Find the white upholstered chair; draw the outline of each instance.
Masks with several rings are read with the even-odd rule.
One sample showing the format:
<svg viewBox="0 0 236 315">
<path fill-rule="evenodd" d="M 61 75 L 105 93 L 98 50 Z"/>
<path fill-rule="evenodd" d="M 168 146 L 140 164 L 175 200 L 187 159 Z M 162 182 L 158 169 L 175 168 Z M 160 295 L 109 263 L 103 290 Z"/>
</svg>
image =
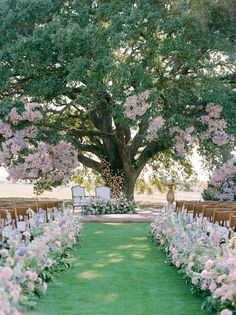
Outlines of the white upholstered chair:
<svg viewBox="0 0 236 315">
<path fill-rule="evenodd" d="M 105 187 L 96 187 L 95 190 L 95 194 L 96 194 L 95 198 L 98 199 L 105 201 L 107 201 L 111 200 L 111 189 L 109 187 L 103 186 Z"/>
<path fill-rule="evenodd" d="M 85 194 L 85 188 L 83 186 L 79 186 L 79 185 L 71 188 L 72 192 L 73 208 L 73 212 L 77 206 L 82 208 L 88 204 L 90 200 L 90 198 L 86 197 Z"/>
</svg>

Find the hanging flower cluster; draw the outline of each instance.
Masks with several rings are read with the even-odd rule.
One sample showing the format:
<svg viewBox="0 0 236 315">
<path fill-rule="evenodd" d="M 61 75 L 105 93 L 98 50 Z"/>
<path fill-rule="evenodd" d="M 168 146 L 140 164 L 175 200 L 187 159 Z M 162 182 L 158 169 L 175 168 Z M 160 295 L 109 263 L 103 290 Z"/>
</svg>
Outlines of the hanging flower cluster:
<svg viewBox="0 0 236 315">
<path fill-rule="evenodd" d="M 35 110 L 40 108 L 40 105 L 37 103 L 26 103 L 24 106 L 25 111 L 21 114 L 20 115 L 15 107 L 11 109 L 11 110 L 7 117 L 10 122 L 14 125 L 17 125 L 19 122 L 24 121 L 29 121 L 34 122 L 42 119 L 42 114 L 41 112 L 37 110 Z"/>
<path fill-rule="evenodd" d="M 203 195 L 207 198 L 218 200 L 235 200 L 236 198 L 236 157 L 233 157 L 223 164 L 220 168 L 215 170 L 213 173 L 207 188 L 204 192 Z"/>
<path fill-rule="evenodd" d="M 156 220 L 151 226 L 150 232 L 152 239 L 158 243 L 165 251 L 170 262 L 178 268 L 193 285 L 197 290 L 206 291 L 208 296 L 208 305 L 221 311 L 221 315 L 227 314 L 232 315 L 235 310 L 236 296 L 236 249 L 234 245 L 235 239 L 230 240 L 228 237 L 229 233 L 228 229 L 220 227 L 219 225 L 210 223 L 204 218 L 199 218 L 193 221 L 190 216 L 182 211 L 178 214 L 168 207 L 165 207 L 157 216 Z"/>
<path fill-rule="evenodd" d="M 8 170 L 10 177 L 14 180 L 30 180 L 36 182 L 34 183 L 48 184 L 50 185 L 56 182 L 68 182 L 72 173 L 73 169 L 77 166 L 77 158 L 76 154 L 74 150 L 69 143 L 62 141 L 55 145 L 50 145 L 43 142 L 39 142 L 37 147 L 37 151 L 33 153 L 28 154 L 25 158 L 24 162 L 11 166 Z"/>
<path fill-rule="evenodd" d="M 149 141 L 152 141 L 156 139 L 157 135 L 157 131 L 162 128 L 164 124 L 164 119 L 160 116 L 158 116 L 156 117 L 150 121 L 148 129 L 148 137 Z"/>
<path fill-rule="evenodd" d="M 149 91 L 144 91 L 144 92 L 137 95 L 135 95 L 127 97 L 126 102 L 125 100 L 124 107 L 125 111 L 124 114 L 127 118 L 132 119 L 136 119 L 137 116 L 142 116 L 151 106 L 148 102 L 149 95 Z"/>
<path fill-rule="evenodd" d="M 184 129 L 186 130 L 179 128 L 181 127 L 176 126 L 169 129 L 170 134 L 173 135 L 174 138 L 175 148 L 178 155 L 178 156 L 183 157 L 185 153 L 185 150 L 186 146 L 190 144 L 191 145 L 193 144 L 196 138 L 193 134 L 195 130 L 196 129 L 192 126 L 188 128 Z"/>
<path fill-rule="evenodd" d="M 77 153 L 69 143 L 62 141 L 54 145 L 46 143 L 42 141 L 37 141 L 38 133 L 37 123 L 41 121 L 43 117 L 40 111 L 40 105 L 35 103 L 27 103 L 24 107 L 24 111 L 20 114 L 15 107 L 11 109 L 10 113 L 4 117 L 4 121 L 0 119 L 0 134 L 3 136 L 4 140 L 1 144 L 0 155 L 0 164 L 7 168 L 10 176 L 13 180 L 29 180 L 34 182 L 36 186 L 45 184 L 49 185 L 53 185 L 56 183 L 68 182 L 73 171 L 77 166 Z"/>
<path fill-rule="evenodd" d="M 228 143 L 231 139 L 230 135 L 224 130 L 227 128 L 227 124 L 224 119 L 220 119 L 220 115 L 222 111 L 222 106 L 213 103 L 209 103 L 206 107 L 206 109 L 207 115 L 204 115 L 199 118 L 200 122 L 208 127 L 207 131 L 201 135 L 202 140 L 203 139 L 212 139 L 212 142 L 218 145 L 223 145 Z"/>
</svg>

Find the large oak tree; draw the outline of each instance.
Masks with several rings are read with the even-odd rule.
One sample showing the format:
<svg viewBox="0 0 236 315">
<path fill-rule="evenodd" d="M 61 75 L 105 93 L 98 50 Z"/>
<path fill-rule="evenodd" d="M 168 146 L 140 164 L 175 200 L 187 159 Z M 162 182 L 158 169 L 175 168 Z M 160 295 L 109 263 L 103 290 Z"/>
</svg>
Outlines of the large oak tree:
<svg viewBox="0 0 236 315">
<path fill-rule="evenodd" d="M 24 102 L 29 100 L 43 104 L 45 119 L 40 128 L 47 130 L 47 141 L 53 143 L 62 138 L 72 143 L 78 149 L 78 160 L 84 165 L 102 174 L 101 159 L 105 159 L 110 165 L 111 171 L 115 174 L 124 174 L 124 191 L 128 196 L 132 196 L 136 180 L 147 163 L 154 158 L 163 158 L 163 154 L 175 156 L 174 138 L 169 131 L 170 127 L 179 126 L 184 130 L 190 126 L 194 126 L 198 136 L 205 126 L 200 126 L 198 118 L 205 113 L 207 103 L 218 103 L 224 108 L 222 114 L 228 125 L 228 131 L 234 135 L 236 131 L 235 91 L 235 76 L 233 72 L 235 65 L 236 6 L 235 1 L 199 0 L 93 0 L 1 0 L 0 5 L 0 99 L 2 117 L 17 102 Z M 151 107 L 145 114 L 132 120 L 124 115 L 124 103 L 128 96 L 139 94 L 148 90 Z M 150 119 L 156 116 L 162 116 L 165 122 L 164 127 L 158 131 L 158 138 L 150 140 L 146 137 Z M 197 142 L 202 155 L 217 155 L 218 151 L 209 139 Z"/>
</svg>

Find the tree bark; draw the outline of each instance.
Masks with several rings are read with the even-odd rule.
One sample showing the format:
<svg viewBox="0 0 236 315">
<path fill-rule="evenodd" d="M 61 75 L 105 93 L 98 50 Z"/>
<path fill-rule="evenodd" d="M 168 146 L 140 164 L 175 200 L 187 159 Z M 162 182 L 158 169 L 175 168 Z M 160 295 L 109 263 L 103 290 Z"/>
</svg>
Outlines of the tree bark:
<svg viewBox="0 0 236 315">
<path fill-rule="evenodd" d="M 124 194 L 127 199 L 133 201 L 134 199 L 134 190 L 136 181 L 136 177 L 133 173 L 133 175 L 126 176 L 124 184 L 123 191 Z"/>
</svg>

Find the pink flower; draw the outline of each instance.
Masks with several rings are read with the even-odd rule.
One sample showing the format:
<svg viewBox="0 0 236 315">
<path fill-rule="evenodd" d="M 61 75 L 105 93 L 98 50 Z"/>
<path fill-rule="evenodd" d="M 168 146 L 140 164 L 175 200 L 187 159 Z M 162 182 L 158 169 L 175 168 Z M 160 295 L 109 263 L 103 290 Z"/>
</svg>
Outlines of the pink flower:
<svg viewBox="0 0 236 315">
<path fill-rule="evenodd" d="M 13 275 L 13 271 L 12 268 L 8 267 L 3 267 L 0 271 L 0 278 L 1 278 L 5 280 L 9 280 L 11 279 Z"/>
<path fill-rule="evenodd" d="M 235 294 L 234 290 L 230 289 L 224 294 L 224 296 L 227 300 L 232 301 L 234 296 L 234 292 Z"/>
<path fill-rule="evenodd" d="M 28 271 L 26 273 L 30 280 L 35 282 L 36 280 L 37 282 L 38 277 L 36 272 Z"/>
<path fill-rule="evenodd" d="M 225 309 L 221 311 L 220 315 L 233 315 L 233 314 L 230 310 L 226 309 Z"/>
<path fill-rule="evenodd" d="M 194 263 L 193 262 L 189 262 L 187 266 L 187 270 L 190 271 L 194 265 Z"/>
<path fill-rule="evenodd" d="M 219 231 L 217 229 L 214 234 L 214 239 L 217 244 L 220 244 L 221 239 L 221 235 Z"/>
<path fill-rule="evenodd" d="M 172 256 L 173 260 L 177 260 L 178 258 L 178 254 L 176 253 Z"/>
<path fill-rule="evenodd" d="M 31 235 L 29 231 L 25 231 L 23 234 L 23 236 L 26 236 L 24 237 L 29 238 Z"/>
<path fill-rule="evenodd" d="M 206 289 L 207 285 L 207 282 L 204 280 L 202 283 L 201 287 L 203 290 Z"/>
<path fill-rule="evenodd" d="M 192 261 L 194 257 L 194 254 L 191 254 L 189 257 L 189 261 Z"/>
<path fill-rule="evenodd" d="M 164 243 L 164 240 L 162 238 L 160 241 L 160 242 L 161 247 Z"/>
<path fill-rule="evenodd" d="M 236 279 L 236 271 L 232 271 L 234 272 L 230 272 L 228 276 L 228 279 L 232 281 L 235 281 Z"/>
<path fill-rule="evenodd" d="M 178 269 L 180 266 L 180 262 L 178 260 L 175 262 L 175 265 Z"/>
<path fill-rule="evenodd" d="M 127 118 L 131 119 L 135 119 L 137 116 L 141 116 L 145 114 L 145 112 L 152 106 L 146 101 L 148 101 L 149 95 L 149 91 L 144 91 L 144 92 L 137 95 L 128 96 L 124 104 L 125 111 L 124 114 Z"/>
<path fill-rule="evenodd" d="M 209 272 L 209 268 L 210 270 L 213 264 L 213 261 L 212 260 L 208 260 L 205 264 L 206 271 L 207 269 Z"/>
<path fill-rule="evenodd" d="M 33 283 L 31 282 L 29 282 L 27 286 L 30 291 L 34 291 L 35 287 Z"/>
<path fill-rule="evenodd" d="M 75 233 L 74 232 L 70 232 L 69 234 L 69 238 L 72 239 L 75 237 Z"/>
<path fill-rule="evenodd" d="M 214 294 L 217 298 L 218 297 L 222 296 L 224 292 L 222 288 L 223 287 L 221 287 L 217 288 L 214 292 Z"/>
<path fill-rule="evenodd" d="M 212 282 L 209 287 L 210 291 L 213 292 L 214 292 L 217 287 L 216 283 L 214 282 Z"/>
<path fill-rule="evenodd" d="M 171 251 L 172 253 L 173 254 L 177 254 L 177 251 L 175 247 L 174 248 L 173 247 Z"/>
<path fill-rule="evenodd" d="M 201 273 L 201 276 L 203 279 L 208 277 L 208 271 L 207 270 L 203 270 Z"/>
<path fill-rule="evenodd" d="M 157 135 L 157 131 L 163 127 L 164 123 L 164 121 L 162 117 L 161 116 L 157 116 L 157 117 L 151 120 L 149 124 L 148 131 L 148 137 L 150 141 L 156 140 L 155 139 Z"/>
<path fill-rule="evenodd" d="M 195 277 L 193 277 L 191 282 L 193 283 L 191 284 L 197 285 L 198 283 L 198 279 Z"/>
</svg>

